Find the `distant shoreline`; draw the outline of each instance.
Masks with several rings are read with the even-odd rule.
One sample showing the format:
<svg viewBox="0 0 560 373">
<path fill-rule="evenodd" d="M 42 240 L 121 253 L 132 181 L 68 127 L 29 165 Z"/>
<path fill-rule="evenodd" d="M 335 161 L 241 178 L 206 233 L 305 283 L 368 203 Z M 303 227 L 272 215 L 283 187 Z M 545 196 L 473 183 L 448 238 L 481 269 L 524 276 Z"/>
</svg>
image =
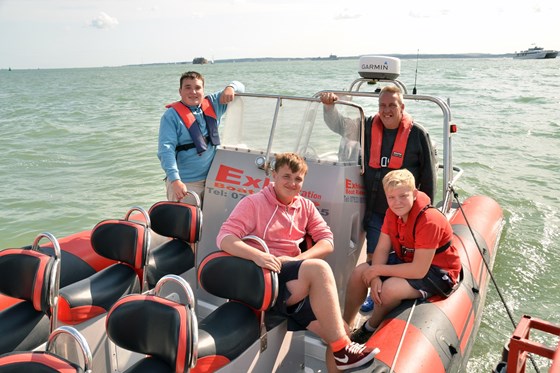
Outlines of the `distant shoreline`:
<svg viewBox="0 0 560 373">
<path fill-rule="evenodd" d="M 358 59 L 363 55 L 358 55 L 354 56 L 340 56 L 335 58 L 323 57 L 266 57 L 244 58 L 235 58 L 214 60 L 213 64 L 222 63 L 258 62 L 305 61 L 330 61 L 341 60 Z M 468 53 L 463 54 L 381 54 L 371 54 L 374 55 L 381 55 L 399 58 L 402 59 L 422 59 L 445 58 L 451 59 L 472 58 L 513 58 L 514 53 L 500 54 Z M 126 66 L 140 66 L 157 65 L 180 64 L 192 64 L 192 61 L 182 61 L 178 62 L 171 62 L 149 63 L 125 65 Z"/>
<path fill-rule="evenodd" d="M 357 59 L 364 55 L 348 56 L 334 56 L 334 58 L 329 56 L 321 57 L 266 57 L 244 58 L 233 58 L 210 61 L 206 64 L 254 62 L 271 62 L 294 61 L 331 61 Z M 366 55 L 371 55 L 388 56 L 403 59 L 439 59 L 492 58 L 513 58 L 514 53 L 498 54 L 474 53 L 452 54 L 373 54 L 363 54 Z M 193 65 L 193 60 L 189 61 L 167 62 L 161 62 L 134 64 L 98 66 L 96 67 L 70 67 L 58 68 L 54 67 L 46 68 L 25 68 L 21 69 L 10 67 L 4 68 L 0 68 L 0 71 L 25 70 L 58 69 L 87 68 L 121 67 L 140 66 L 175 65 Z"/>
</svg>

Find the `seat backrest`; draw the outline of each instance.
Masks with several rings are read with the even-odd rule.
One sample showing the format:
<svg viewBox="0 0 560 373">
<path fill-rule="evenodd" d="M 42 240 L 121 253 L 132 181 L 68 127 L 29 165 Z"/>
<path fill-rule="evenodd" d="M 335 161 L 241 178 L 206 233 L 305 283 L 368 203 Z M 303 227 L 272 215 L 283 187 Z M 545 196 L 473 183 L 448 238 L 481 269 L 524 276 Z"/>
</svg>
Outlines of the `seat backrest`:
<svg viewBox="0 0 560 373">
<path fill-rule="evenodd" d="M 0 250 L 0 293 L 17 301 L 7 308 L 0 310 L 0 329 L 2 333 L 0 343 L 0 353 L 21 349 L 32 349 L 47 341 L 49 335 L 57 326 L 57 319 L 60 273 L 61 250 L 57 239 L 49 233 L 41 233 L 35 239 L 31 247 Z M 49 239 L 53 246 L 53 256 L 40 251 L 39 242 L 44 238 Z"/>
<path fill-rule="evenodd" d="M 99 222 L 93 229 L 91 235 L 91 244 L 95 252 L 104 257 L 120 262 L 124 262 L 137 269 L 141 269 L 145 263 L 149 241 L 148 225 L 136 221 L 126 220 L 109 219 Z"/>
<path fill-rule="evenodd" d="M 191 243 L 195 243 L 199 241 L 200 237 L 200 232 L 202 224 L 202 213 L 200 207 L 186 203 L 166 201 L 156 202 L 148 211 L 150 217 L 152 230 L 158 234 L 164 236 L 179 239 Z"/>
<path fill-rule="evenodd" d="M 67 326 L 61 326 L 51 333 L 47 342 L 46 351 L 20 351 L 8 353 L 0 356 L 0 373 L 6 373 L 27 372 L 46 373 L 65 372 L 90 373 L 92 370 L 92 354 L 88 344 L 84 337 L 74 328 Z M 74 349 L 66 342 L 60 347 L 57 341 L 61 335 L 70 335 L 77 344 L 83 362 L 83 366 L 73 359 L 76 356 L 69 356 Z M 59 350 L 63 353 L 58 354 Z"/>
<path fill-rule="evenodd" d="M 161 243 L 151 248 L 148 255 L 145 273 L 146 287 L 150 290 L 165 274 L 182 274 L 192 269 L 196 262 L 195 257 L 197 250 L 196 246 L 199 240 L 202 222 L 202 212 L 198 206 L 180 202 L 161 201 L 154 204 L 148 211 L 151 227 L 151 231 L 155 233 L 152 237 L 152 241 Z"/>
<path fill-rule="evenodd" d="M 77 324 L 106 313 L 115 302 L 124 295 L 143 291 L 144 277 L 144 269 L 150 243 L 149 226 L 150 222 L 146 211 L 140 208 L 134 207 L 129 210 L 124 219 L 109 219 L 99 222 L 92 230 L 90 236 L 91 247 L 98 255 L 116 262 L 77 282 L 71 284 L 61 289 L 61 293 L 59 318 L 68 324 Z M 131 215 L 133 211 L 140 211 L 144 216 L 142 221 L 137 220 Z"/>
<path fill-rule="evenodd" d="M 30 247 L 24 248 L 0 250 L 0 292 L 11 297 L 32 302 L 35 310 L 45 313 L 49 316 L 56 315 L 57 307 L 57 298 L 59 294 L 60 276 L 61 250 L 57 239 L 51 233 L 46 232 L 38 234 Z M 39 244 L 43 238 L 49 239 L 53 247 L 53 255 L 41 253 Z M 56 328 L 55 322 L 51 321 L 51 332 Z"/>
<path fill-rule="evenodd" d="M 106 322 L 106 329 L 108 337 L 117 345 L 128 350 L 147 355 L 146 359 L 157 359 L 168 365 L 169 371 L 182 372 L 187 372 L 192 359 L 193 345 L 192 331 L 190 327 L 193 321 L 188 306 L 151 294 L 135 294 L 121 298 L 109 311 Z"/>
<path fill-rule="evenodd" d="M 275 303 L 278 292 L 278 278 L 276 273 L 267 269 L 258 266 L 252 261 L 233 256 L 223 251 L 217 251 L 208 255 L 202 260 L 198 270 L 198 280 L 203 289 L 216 296 L 227 299 L 241 302 L 258 311 L 265 311 L 271 308 Z"/>
<path fill-rule="evenodd" d="M 35 310 L 42 312 L 50 316 L 51 311 L 49 301 L 50 288 L 53 274 L 52 270 L 55 262 L 55 258 L 37 251 L 29 249 L 5 249 L 0 252 L 0 292 L 8 296 L 28 301 L 32 303 Z"/>
</svg>

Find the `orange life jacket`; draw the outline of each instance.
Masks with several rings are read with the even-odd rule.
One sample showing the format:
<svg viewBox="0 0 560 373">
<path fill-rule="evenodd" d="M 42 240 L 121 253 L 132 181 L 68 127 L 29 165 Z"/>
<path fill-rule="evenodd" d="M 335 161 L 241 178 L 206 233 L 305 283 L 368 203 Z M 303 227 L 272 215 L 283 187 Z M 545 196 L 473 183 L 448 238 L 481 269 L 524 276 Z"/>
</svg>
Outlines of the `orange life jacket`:
<svg viewBox="0 0 560 373">
<path fill-rule="evenodd" d="M 188 106 L 179 101 L 166 105 L 167 108 L 173 108 L 181 118 L 193 141 L 193 143 L 177 145 L 176 152 L 196 148 L 199 154 L 207 150 L 207 143 L 210 142 L 214 145 L 219 145 L 220 143 L 217 121 L 217 117 L 213 107 L 209 99 L 206 96 L 201 103 L 201 108 L 206 122 L 208 134 L 206 137 L 203 136 L 199 126 L 192 126 L 196 122 L 196 118 Z"/>
<path fill-rule="evenodd" d="M 413 126 L 412 118 L 408 113 L 404 112 L 400 123 L 389 161 L 388 168 L 393 169 L 400 169 L 402 166 L 408 138 Z M 381 168 L 380 160 L 383 137 L 383 124 L 378 113 L 373 120 L 371 134 L 371 141 L 369 166 L 377 169 Z"/>
</svg>

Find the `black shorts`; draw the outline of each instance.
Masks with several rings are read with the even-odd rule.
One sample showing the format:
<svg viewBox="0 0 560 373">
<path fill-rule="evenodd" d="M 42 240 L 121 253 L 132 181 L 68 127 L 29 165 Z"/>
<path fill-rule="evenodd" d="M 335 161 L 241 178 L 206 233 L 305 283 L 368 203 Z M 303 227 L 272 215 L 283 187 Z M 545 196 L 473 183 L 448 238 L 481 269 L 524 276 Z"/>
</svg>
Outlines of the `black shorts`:
<svg viewBox="0 0 560 373">
<path fill-rule="evenodd" d="M 428 272 L 424 278 L 420 279 L 406 279 L 411 286 L 422 294 L 422 299 L 426 299 L 434 295 L 440 295 L 446 297 L 450 295 L 456 288 L 456 286 L 450 278 L 447 271 L 435 265 L 431 265 Z M 389 256 L 387 264 L 391 265 L 405 263 L 398 258 L 394 252 L 391 252 Z M 383 281 L 389 277 L 382 277 Z"/>
<path fill-rule="evenodd" d="M 283 263 L 281 270 L 278 276 L 279 280 L 279 289 L 277 301 L 271 311 L 282 315 L 288 319 L 288 330 L 292 331 L 305 330 L 310 323 L 316 319 L 316 318 L 311 308 L 309 297 L 304 298 L 303 300 L 293 305 L 289 306 L 286 305 L 286 301 L 291 295 L 290 291 L 286 288 L 286 283 L 292 280 L 298 279 L 299 269 L 303 261 L 291 261 Z"/>
</svg>

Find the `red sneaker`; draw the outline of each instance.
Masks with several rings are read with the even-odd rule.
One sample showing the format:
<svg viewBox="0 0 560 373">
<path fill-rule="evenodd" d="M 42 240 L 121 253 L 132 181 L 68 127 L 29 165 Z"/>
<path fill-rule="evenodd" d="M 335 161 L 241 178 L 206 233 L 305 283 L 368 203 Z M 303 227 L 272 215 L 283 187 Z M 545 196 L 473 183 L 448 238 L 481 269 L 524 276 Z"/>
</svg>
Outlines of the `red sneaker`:
<svg viewBox="0 0 560 373">
<path fill-rule="evenodd" d="M 365 345 L 352 342 L 344 348 L 338 351 L 333 353 L 336 364 L 339 369 L 343 370 L 358 367 L 363 365 L 369 362 L 373 359 L 376 354 L 381 351 L 377 348 L 369 347 Z"/>
</svg>

